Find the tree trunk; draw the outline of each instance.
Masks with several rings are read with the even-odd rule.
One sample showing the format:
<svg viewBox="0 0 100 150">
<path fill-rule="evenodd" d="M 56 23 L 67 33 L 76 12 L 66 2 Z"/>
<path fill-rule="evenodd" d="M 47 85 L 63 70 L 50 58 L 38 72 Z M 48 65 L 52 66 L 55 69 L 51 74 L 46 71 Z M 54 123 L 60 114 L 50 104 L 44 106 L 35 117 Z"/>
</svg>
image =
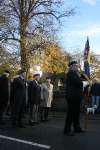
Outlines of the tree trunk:
<svg viewBox="0 0 100 150">
<path fill-rule="evenodd" d="M 22 36 L 21 35 L 20 48 L 21 64 L 21 68 L 26 71 L 27 76 L 26 74 L 27 77 L 29 72 L 30 67 L 29 56 L 29 51 L 26 45 L 26 38 Z"/>
<path fill-rule="evenodd" d="M 21 68 L 25 70 L 27 70 L 27 69 L 29 66 L 28 56 L 29 54 L 28 50 L 26 46 L 26 41 L 24 37 L 21 37 L 20 48 L 21 62 Z"/>
<path fill-rule="evenodd" d="M 21 63 L 21 68 L 26 71 L 26 75 L 27 73 L 26 78 L 27 78 L 30 66 L 29 59 L 29 50 L 27 46 L 27 41 L 26 36 L 27 38 L 26 34 L 26 30 L 28 23 L 28 18 L 25 13 L 24 6 L 24 0 L 23 0 L 19 1 L 19 3 L 20 17 L 19 15 L 20 23 L 20 49 Z"/>
<path fill-rule="evenodd" d="M 24 18 L 21 22 L 20 38 L 20 49 L 21 63 L 21 68 L 26 71 L 26 75 L 27 73 L 26 77 L 27 79 L 30 67 L 29 54 L 29 50 L 27 46 L 27 41 L 26 36 L 25 32 L 26 33 L 27 22 L 25 22 Z"/>
</svg>

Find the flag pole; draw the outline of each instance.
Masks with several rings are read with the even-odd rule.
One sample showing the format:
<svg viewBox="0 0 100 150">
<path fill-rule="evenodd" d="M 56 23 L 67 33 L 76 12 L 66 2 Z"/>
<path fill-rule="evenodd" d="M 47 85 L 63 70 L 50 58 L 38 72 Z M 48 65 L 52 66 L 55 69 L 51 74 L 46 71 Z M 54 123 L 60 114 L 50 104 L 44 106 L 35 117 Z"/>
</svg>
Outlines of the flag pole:
<svg viewBox="0 0 100 150">
<path fill-rule="evenodd" d="M 84 120 L 85 118 L 84 123 L 84 127 L 87 131 L 88 124 L 89 114 L 87 112 L 87 108 L 90 98 L 90 90 L 91 86 L 92 82 L 91 84 L 90 73 L 90 49 L 89 42 L 89 38 L 87 35 L 87 40 L 85 44 L 84 55 L 84 69 L 85 73 L 83 74 L 86 80 L 88 81 L 89 85 L 87 97 L 83 97 L 86 98 L 83 100 L 86 100 L 86 106 L 85 117 Z"/>
</svg>

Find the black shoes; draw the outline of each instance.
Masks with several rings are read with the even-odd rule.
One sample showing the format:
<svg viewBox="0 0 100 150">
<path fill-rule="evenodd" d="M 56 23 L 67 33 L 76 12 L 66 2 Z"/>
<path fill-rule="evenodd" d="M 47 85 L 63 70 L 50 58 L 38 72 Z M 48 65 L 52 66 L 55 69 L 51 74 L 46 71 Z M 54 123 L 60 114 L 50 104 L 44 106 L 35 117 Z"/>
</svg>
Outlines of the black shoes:
<svg viewBox="0 0 100 150">
<path fill-rule="evenodd" d="M 45 120 L 41 120 L 41 122 L 48 122 L 48 119 L 43 119 Z"/>
<path fill-rule="evenodd" d="M 37 125 L 41 122 L 38 121 L 36 122 L 32 120 L 29 120 L 29 125 L 34 126 L 35 125 Z"/>
<path fill-rule="evenodd" d="M 69 136 L 74 136 L 74 133 L 72 132 L 64 132 L 64 135 Z"/>
<path fill-rule="evenodd" d="M 5 125 L 5 122 L 2 120 L 0 120 L 0 125 Z"/>
<path fill-rule="evenodd" d="M 35 124 L 35 122 L 31 120 L 29 120 L 29 125 L 34 126 Z"/>
<path fill-rule="evenodd" d="M 22 124 L 18 124 L 18 126 L 16 127 L 23 128 L 27 128 Z"/>
<path fill-rule="evenodd" d="M 80 129 L 75 129 L 74 132 L 77 133 L 84 133 L 85 131 L 83 129 L 79 128 Z"/>
<path fill-rule="evenodd" d="M 84 133 L 85 131 L 83 129 L 79 128 L 78 129 L 74 129 L 74 131 L 68 131 L 70 130 L 66 131 L 65 129 L 64 134 L 64 135 L 69 136 L 74 136 L 76 132 L 77 133 Z"/>
<path fill-rule="evenodd" d="M 69 128 L 69 130 L 65 128 L 64 131 L 64 135 L 69 136 L 74 136 L 74 132 L 72 132 Z"/>
<path fill-rule="evenodd" d="M 24 123 L 20 123 L 12 122 L 12 128 L 25 128 L 27 127 L 22 124 Z"/>
</svg>

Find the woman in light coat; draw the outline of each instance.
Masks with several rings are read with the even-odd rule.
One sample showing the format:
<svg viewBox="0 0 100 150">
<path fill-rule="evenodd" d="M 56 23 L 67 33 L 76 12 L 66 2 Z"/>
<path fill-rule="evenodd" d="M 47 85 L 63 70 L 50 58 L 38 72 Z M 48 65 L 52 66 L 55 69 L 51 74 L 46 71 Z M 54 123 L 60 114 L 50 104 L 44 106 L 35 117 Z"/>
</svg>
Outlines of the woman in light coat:
<svg viewBox="0 0 100 150">
<path fill-rule="evenodd" d="M 41 109 L 40 108 L 41 112 L 40 111 L 41 115 L 40 114 L 41 117 L 41 121 L 48 121 L 48 115 L 51 105 L 53 98 L 53 84 L 51 84 L 51 80 L 50 77 L 47 77 L 46 80 L 46 82 L 42 83 L 41 88 L 41 105 L 40 103 Z"/>
</svg>

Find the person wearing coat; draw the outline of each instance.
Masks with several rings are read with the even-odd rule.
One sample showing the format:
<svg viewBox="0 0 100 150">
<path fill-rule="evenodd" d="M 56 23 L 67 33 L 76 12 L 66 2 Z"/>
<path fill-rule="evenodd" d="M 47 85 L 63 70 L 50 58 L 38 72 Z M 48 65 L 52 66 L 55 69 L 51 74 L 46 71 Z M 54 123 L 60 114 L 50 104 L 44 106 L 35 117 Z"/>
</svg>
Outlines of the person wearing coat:
<svg viewBox="0 0 100 150">
<path fill-rule="evenodd" d="M 100 84 L 97 79 L 95 79 L 91 87 L 90 94 L 91 92 L 92 98 L 92 107 L 95 105 L 97 105 L 97 109 L 96 112 L 99 112 L 100 110 L 99 106 L 100 108 Z"/>
<path fill-rule="evenodd" d="M 71 132 L 71 127 L 73 123 L 74 132 L 83 132 L 83 131 L 80 126 L 80 106 L 83 96 L 83 83 L 80 78 L 80 76 L 78 70 L 78 63 L 75 61 L 73 61 L 69 63 L 69 70 L 66 77 L 66 92 L 67 108 L 67 112 L 65 124 L 64 129 L 64 134 L 69 135 L 73 135 L 72 130 Z"/>
<path fill-rule="evenodd" d="M 46 82 L 44 82 L 41 86 L 41 105 L 40 103 L 41 110 L 40 108 L 41 112 L 40 115 L 41 113 L 41 121 L 48 121 L 48 116 L 51 105 L 53 98 L 53 84 L 51 84 L 51 79 L 52 78 L 48 77 L 46 78 Z"/>
<path fill-rule="evenodd" d="M 0 76 L 0 124 L 4 124 L 3 118 L 3 114 L 7 106 L 9 97 L 9 81 L 8 76 L 9 78 L 10 72 L 7 70 L 4 71 L 6 72 L 2 73 L 4 74 Z"/>
<path fill-rule="evenodd" d="M 11 111 L 12 122 L 12 126 L 14 127 L 18 127 L 22 128 L 25 127 L 22 122 L 22 119 L 25 106 L 26 100 L 26 96 L 25 98 L 26 94 L 26 87 L 25 80 L 26 72 L 23 70 L 19 70 L 18 74 L 19 76 L 14 79 L 12 84 L 11 91 L 11 105 L 12 109 L 11 107 L 12 113 Z"/>
<path fill-rule="evenodd" d="M 90 90 L 92 97 L 92 106 L 97 105 L 97 107 L 99 107 L 100 95 L 100 83 L 95 79 L 91 87 L 91 90 Z"/>
<path fill-rule="evenodd" d="M 34 79 L 33 81 L 30 81 L 28 88 L 28 96 L 29 110 L 29 124 L 32 125 L 40 123 L 39 122 L 39 108 L 40 102 L 41 96 L 40 98 L 41 93 L 41 89 L 39 83 L 40 78 L 40 74 L 37 73 L 33 75 Z"/>
</svg>

